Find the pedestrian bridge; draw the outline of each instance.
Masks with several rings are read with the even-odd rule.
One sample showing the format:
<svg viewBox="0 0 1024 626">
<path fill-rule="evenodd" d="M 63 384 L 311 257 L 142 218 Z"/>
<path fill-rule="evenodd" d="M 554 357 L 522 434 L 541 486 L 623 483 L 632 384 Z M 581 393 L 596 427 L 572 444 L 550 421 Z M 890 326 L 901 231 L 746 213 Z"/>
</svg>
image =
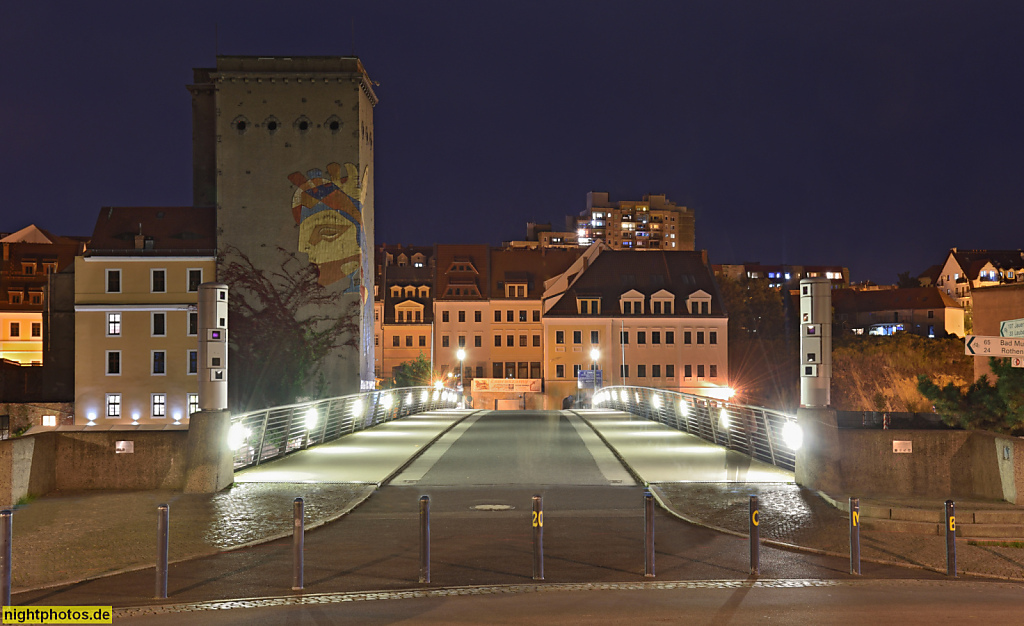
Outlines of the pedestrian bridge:
<svg viewBox="0 0 1024 626">
<path fill-rule="evenodd" d="M 237 482 L 336 482 L 416 484 L 426 479 L 431 484 L 508 484 L 514 472 L 516 482 L 611 485 L 634 484 L 637 477 L 643 482 L 792 482 L 799 431 L 793 417 L 767 409 L 731 404 L 697 396 L 639 387 L 610 387 L 596 394 L 593 409 L 553 411 L 479 411 L 454 408 L 459 401 L 454 392 L 417 388 L 368 393 L 277 408 L 232 417 L 230 443 L 234 453 Z M 454 445 L 462 456 L 447 454 Z M 624 457 L 633 474 L 622 469 Z"/>
</svg>

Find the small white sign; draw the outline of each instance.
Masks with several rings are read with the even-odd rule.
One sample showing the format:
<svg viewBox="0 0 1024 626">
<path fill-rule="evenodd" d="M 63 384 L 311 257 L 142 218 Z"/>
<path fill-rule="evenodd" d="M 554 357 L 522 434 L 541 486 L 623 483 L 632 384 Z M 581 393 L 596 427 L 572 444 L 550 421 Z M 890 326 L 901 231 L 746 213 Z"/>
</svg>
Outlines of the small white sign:
<svg viewBox="0 0 1024 626">
<path fill-rule="evenodd" d="M 912 453 L 912 441 L 893 441 L 893 452 L 898 454 L 903 453 L 907 454 Z"/>
<path fill-rule="evenodd" d="M 1024 319 L 1000 321 L 1000 337 L 1024 337 Z"/>
<path fill-rule="evenodd" d="M 1011 357 L 1012 367 L 1017 368 L 1024 368 L 1024 358 L 1020 357 Z"/>
<path fill-rule="evenodd" d="M 134 453 L 134 441 L 115 441 L 115 452 L 118 454 L 129 453 Z"/>
</svg>

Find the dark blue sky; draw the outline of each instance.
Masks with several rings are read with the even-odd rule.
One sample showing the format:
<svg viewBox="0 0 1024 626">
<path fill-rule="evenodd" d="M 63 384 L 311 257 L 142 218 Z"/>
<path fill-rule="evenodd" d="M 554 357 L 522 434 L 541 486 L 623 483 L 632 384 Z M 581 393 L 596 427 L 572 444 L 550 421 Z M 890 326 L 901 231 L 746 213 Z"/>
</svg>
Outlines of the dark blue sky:
<svg viewBox="0 0 1024 626">
<path fill-rule="evenodd" d="M 0 189 L 3 193 L 0 232 L 34 223 L 62 234 L 89 234 L 101 205 L 185 205 L 191 202 L 190 101 L 186 87 L 193 67 L 213 65 L 216 22 L 221 54 L 359 54 L 379 88 L 375 117 L 377 241 L 390 243 L 489 242 L 523 238 L 527 220 L 561 222 L 584 207 L 587 190 L 609 191 L 616 200 L 658 192 L 697 211 L 697 244 L 717 263 L 759 262 L 847 265 L 854 280 L 895 281 L 896 273 L 942 262 L 948 247 L 1017 248 L 1024 246 L 1024 43 L 1024 2 L 961 1 L 883 2 L 370 2 L 298 3 L 183 1 L 173 2 L 5 2 L 0 17 Z"/>
</svg>

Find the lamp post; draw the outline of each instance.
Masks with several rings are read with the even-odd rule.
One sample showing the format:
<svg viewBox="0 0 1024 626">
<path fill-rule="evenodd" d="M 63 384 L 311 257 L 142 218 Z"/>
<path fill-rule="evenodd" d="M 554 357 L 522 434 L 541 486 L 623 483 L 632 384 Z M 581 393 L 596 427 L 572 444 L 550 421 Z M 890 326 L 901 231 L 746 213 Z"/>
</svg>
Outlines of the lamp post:
<svg viewBox="0 0 1024 626">
<path fill-rule="evenodd" d="M 600 352 L 598 348 L 595 347 L 590 350 L 590 354 L 592 361 L 592 372 L 593 378 L 592 383 L 593 387 L 591 399 L 591 408 L 593 408 L 594 395 L 596 395 L 596 380 L 597 362 L 600 356 Z"/>
<path fill-rule="evenodd" d="M 465 350 L 460 348 L 457 352 L 457 357 L 460 362 L 460 374 L 459 381 L 460 391 L 463 396 L 463 402 L 465 397 L 463 377 L 464 371 L 464 360 L 466 355 Z"/>
</svg>

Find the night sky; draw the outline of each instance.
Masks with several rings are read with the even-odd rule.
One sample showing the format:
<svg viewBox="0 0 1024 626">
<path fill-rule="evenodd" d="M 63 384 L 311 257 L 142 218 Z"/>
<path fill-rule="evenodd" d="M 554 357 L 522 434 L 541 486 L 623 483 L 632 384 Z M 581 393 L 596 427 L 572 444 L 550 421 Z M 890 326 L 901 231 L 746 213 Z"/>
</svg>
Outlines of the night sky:
<svg viewBox="0 0 1024 626">
<path fill-rule="evenodd" d="M 188 205 L 191 201 L 190 68 L 213 66 L 216 54 L 265 55 L 359 55 L 378 86 L 375 119 L 377 243 L 491 243 L 524 238 L 526 221 L 554 222 L 584 209 L 587 190 L 608 191 L 616 201 L 654 192 L 696 209 L 697 247 L 708 249 L 714 263 L 845 264 L 855 281 L 895 282 L 897 272 L 919 272 L 944 260 L 947 248 L 1024 248 L 1024 1 L 746 2 L 318 2 L 302 3 L 240 2 L 50 2 L 33 0 L 0 6 L 0 191 L 0 231 L 13 231 L 33 222 L 58 234 L 89 235 L 101 205 Z"/>
</svg>

